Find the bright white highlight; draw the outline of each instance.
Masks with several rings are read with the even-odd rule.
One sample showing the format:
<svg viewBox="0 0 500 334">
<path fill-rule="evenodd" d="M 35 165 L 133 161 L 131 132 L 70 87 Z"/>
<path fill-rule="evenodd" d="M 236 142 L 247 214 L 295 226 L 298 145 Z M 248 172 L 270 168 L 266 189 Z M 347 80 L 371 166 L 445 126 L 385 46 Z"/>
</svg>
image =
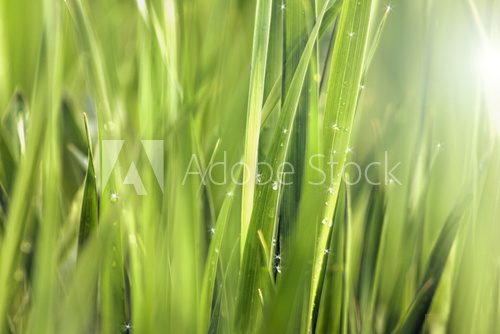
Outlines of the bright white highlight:
<svg viewBox="0 0 500 334">
<path fill-rule="evenodd" d="M 499 49 L 492 46 L 486 46 L 483 50 L 479 58 L 479 69 L 487 89 L 492 88 L 500 88 L 500 53 Z"/>
<path fill-rule="evenodd" d="M 478 68 L 481 78 L 485 95 L 488 111 L 496 123 L 496 128 L 499 134 L 500 132 L 500 48 L 495 46 L 490 43 L 487 43 L 479 55 L 478 60 Z"/>
</svg>

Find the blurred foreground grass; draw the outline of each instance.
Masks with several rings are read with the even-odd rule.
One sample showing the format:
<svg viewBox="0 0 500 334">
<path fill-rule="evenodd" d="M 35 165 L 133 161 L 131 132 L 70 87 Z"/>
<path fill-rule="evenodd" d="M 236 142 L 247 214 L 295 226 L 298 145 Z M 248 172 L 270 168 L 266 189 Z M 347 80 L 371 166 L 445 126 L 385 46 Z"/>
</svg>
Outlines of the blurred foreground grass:
<svg viewBox="0 0 500 334">
<path fill-rule="evenodd" d="M 399 333 L 500 333 L 500 111 L 500 0 L 393 1 L 359 0 L 126 0 L 0 0 L 0 333 L 238 332 Z"/>
</svg>

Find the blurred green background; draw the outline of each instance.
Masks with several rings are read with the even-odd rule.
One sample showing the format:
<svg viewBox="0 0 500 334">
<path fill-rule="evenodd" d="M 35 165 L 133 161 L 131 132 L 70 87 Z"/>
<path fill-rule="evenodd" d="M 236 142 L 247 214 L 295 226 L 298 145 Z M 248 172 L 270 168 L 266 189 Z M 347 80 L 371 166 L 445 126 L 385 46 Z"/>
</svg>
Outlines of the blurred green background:
<svg viewBox="0 0 500 334">
<path fill-rule="evenodd" d="M 230 0 L 84 0 L 0 0 L 0 100 L 1 132 L 0 285 L 0 333 L 177 332 L 234 332 L 237 315 L 243 262 L 240 258 L 241 218 L 241 189 L 230 184 L 204 184 L 194 176 L 181 183 L 194 153 L 204 168 L 227 157 L 228 167 L 242 160 L 244 150 L 256 1 Z M 380 0 L 371 4 L 370 39 L 381 29 L 380 41 L 362 83 L 347 158 L 363 167 L 386 158 L 399 182 L 382 179 L 382 186 L 372 186 L 364 180 L 341 190 L 320 281 L 317 303 L 312 303 L 313 332 L 336 332 L 331 323 L 341 322 L 341 332 L 371 333 L 394 332 L 465 333 L 500 333 L 500 181 L 500 0 L 395 0 L 391 3 Z M 165 144 L 165 192 L 161 192 L 146 161 L 141 165 L 149 196 L 137 197 L 130 188 L 118 187 L 129 162 L 142 154 L 137 143 L 109 185 L 100 185 L 102 139 L 119 139 L 138 143 L 138 139 L 162 139 Z M 306 332 L 307 303 L 287 294 L 271 293 L 252 326 L 241 331 Z M 302 6 L 295 14 L 302 23 L 312 2 L 317 16 L 324 1 L 271 1 L 273 13 L 269 45 L 268 67 L 278 62 L 277 71 L 285 73 L 281 66 L 288 10 Z M 99 197 L 99 237 L 93 232 L 82 251 L 77 242 L 83 221 L 82 203 L 87 203 L 85 175 L 88 181 L 88 138 L 91 142 Z M 279 286 L 281 269 L 286 276 L 286 261 L 281 268 L 280 249 L 287 232 L 280 227 L 273 241 L 268 240 L 271 280 Z M 259 160 L 269 154 L 274 130 L 280 127 L 278 106 L 260 129 Z M 323 68 L 338 22 L 333 20 L 317 43 L 319 68 Z M 204 304 L 204 285 L 213 259 L 216 273 L 208 304 Z M 264 102 L 270 94 L 278 74 L 266 71 Z M 422 315 L 415 326 L 405 327 L 415 305 Z M 277 327 L 280 309 L 291 320 L 287 328 Z M 327 303 L 342 294 L 341 310 Z M 217 247 L 219 222 L 228 221 Z M 85 133 L 83 113 L 89 118 L 89 138 Z M 450 218 L 458 232 L 446 234 Z M 342 272 L 342 286 L 334 284 L 336 272 Z M 317 101 L 324 108 L 326 89 Z M 430 296 L 425 283 L 438 288 Z M 217 180 L 223 177 L 221 169 L 213 170 Z M 337 260 L 338 244 L 346 254 Z M 307 35 L 296 43 L 303 49 Z M 442 269 L 444 274 L 423 278 Z M 297 286 L 311 283 L 296 279 Z M 311 225 L 311 234 L 322 225 Z"/>
</svg>

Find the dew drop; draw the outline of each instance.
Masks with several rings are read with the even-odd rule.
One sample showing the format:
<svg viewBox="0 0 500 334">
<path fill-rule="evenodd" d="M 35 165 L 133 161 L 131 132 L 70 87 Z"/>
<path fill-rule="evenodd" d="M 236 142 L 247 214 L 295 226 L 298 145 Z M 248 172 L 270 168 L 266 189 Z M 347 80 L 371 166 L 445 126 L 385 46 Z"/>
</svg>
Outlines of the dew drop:
<svg viewBox="0 0 500 334">
<path fill-rule="evenodd" d="M 23 241 L 21 244 L 20 248 L 23 253 L 30 253 L 32 248 L 32 246 L 30 242 L 28 241 Z"/>
<path fill-rule="evenodd" d="M 24 273 L 22 269 L 17 269 L 14 274 L 14 279 L 19 282 L 23 281 L 24 277 Z"/>
<path fill-rule="evenodd" d="M 118 201 L 119 197 L 119 196 L 116 192 L 112 192 L 114 193 L 111 193 L 110 198 L 111 202 L 116 203 Z"/>
</svg>

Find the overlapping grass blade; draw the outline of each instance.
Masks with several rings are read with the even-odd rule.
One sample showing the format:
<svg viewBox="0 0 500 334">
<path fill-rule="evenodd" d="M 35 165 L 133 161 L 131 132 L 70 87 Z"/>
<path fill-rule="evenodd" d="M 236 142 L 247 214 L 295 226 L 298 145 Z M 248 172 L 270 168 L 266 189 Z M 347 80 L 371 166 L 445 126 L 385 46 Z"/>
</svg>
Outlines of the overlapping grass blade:
<svg viewBox="0 0 500 334">
<path fill-rule="evenodd" d="M 0 333 L 4 333 L 6 329 L 8 308 L 13 292 L 13 274 L 19 259 L 19 253 L 18 251 L 26 226 L 33 221 L 27 219 L 31 206 L 31 200 L 34 194 L 32 189 L 38 169 L 37 167 L 41 154 L 41 150 L 39 150 L 39 144 L 44 142 L 46 131 L 45 123 L 47 125 L 48 113 L 40 112 L 33 112 L 30 118 L 30 123 L 27 131 L 26 146 L 26 153 L 19 165 L 16 178 L 13 186 L 15 190 L 11 199 L 4 238 L 3 237 L 0 253 L 0 263 L 2 263 L 2 269 L 0 272 Z M 46 72 L 42 50 L 39 60 L 37 81 L 43 82 L 42 76 L 45 78 Z M 43 92 L 36 90 L 33 105 L 38 105 L 44 97 Z"/>
<path fill-rule="evenodd" d="M 60 137 L 59 128 L 59 120 L 61 108 L 62 76 L 62 69 L 59 65 L 63 59 L 63 43 L 62 14 L 61 5 L 52 0 L 45 0 L 43 4 L 43 11 L 46 18 L 43 41 L 41 66 L 44 80 L 47 84 L 39 88 L 40 95 L 39 104 L 34 104 L 34 112 L 47 113 L 47 130 L 42 147 L 43 151 L 40 165 L 41 177 L 40 187 L 41 193 L 38 198 L 45 204 L 40 211 L 37 229 L 37 236 L 34 255 L 34 266 L 32 285 L 33 310 L 30 315 L 27 326 L 27 331 L 54 332 L 56 327 L 55 315 L 56 301 L 53 297 L 56 293 L 58 280 L 57 278 L 58 254 L 53 251 L 53 246 L 58 240 L 58 233 L 61 221 L 61 202 L 59 193 L 61 174 L 61 162 L 59 146 Z"/>
<path fill-rule="evenodd" d="M 238 311 L 238 327 L 246 332 L 258 323 L 259 315 L 259 295 L 263 296 L 264 302 L 270 297 L 267 290 L 270 284 L 267 273 L 271 259 L 263 263 L 260 259 L 260 243 L 257 231 L 261 231 L 268 245 L 272 243 L 272 237 L 276 227 L 276 220 L 279 207 L 279 200 L 281 189 L 282 173 L 281 169 L 287 155 L 291 133 L 294 125 L 295 115 L 299 101 L 301 92 L 311 57 L 313 53 L 320 26 L 329 2 L 327 1 L 319 14 L 317 21 L 309 37 L 288 90 L 273 139 L 268 161 L 272 167 L 272 171 L 266 169 L 262 171 L 262 179 L 271 181 L 258 187 L 247 239 L 245 246 L 239 283 Z"/>
<path fill-rule="evenodd" d="M 347 236 L 349 220 L 348 219 L 348 201 L 345 183 L 341 184 L 333 224 L 328 247 L 325 251 L 326 263 L 320 292 L 315 303 L 316 310 L 313 315 L 317 316 L 317 320 L 313 320 L 315 332 L 324 333 L 345 333 L 347 328 L 346 318 L 349 292 L 347 284 L 347 272 L 348 268 L 347 261 L 348 240 Z"/>
<path fill-rule="evenodd" d="M 302 221 L 309 220 L 312 215 L 316 222 L 332 220 L 339 187 L 347 156 L 350 151 L 349 142 L 357 104 L 364 62 L 372 4 L 371 0 L 362 1 L 352 0 L 343 0 L 338 27 L 338 34 L 335 41 L 329 81 L 323 128 L 324 144 L 324 158 L 328 161 L 323 161 L 324 171 L 327 176 L 327 191 L 323 190 L 322 200 L 317 203 L 325 203 L 322 207 L 308 205 L 301 217 Z M 321 269 L 323 265 L 323 251 L 326 246 L 329 233 L 329 225 L 323 223 L 320 227 L 319 237 L 316 244 L 315 257 L 313 267 L 309 306 L 308 326 L 310 330 L 315 297 L 318 287 Z M 317 211 L 322 212 L 322 217 L 317 215 Z M 316 212 L 309 211 L 314 206 Z"/>
<path fill-rule="evenodd" d="M 0 162 L 0 183 L 4 184 L 5 190 L 11 192 L 13 187 L 19 161 L 25 149 L 25 129 L 28 113 L 28 109 L 26 101 L 22 92 L 16 91 L 10 102 L 9 106 L 0 123 L 0 154 L 2 158 Z"/>
<path fill-rule="evenodd" d="M 325 14 L 325 16 L 322 25 L 320 29 L 319 35 L 320 39 L 332 26 L 334 21 L 337 19 L 341 9 L 343 0 L 336 0 L 333 4 L 328 10 Z"/>
<path fill-rule="evenodd" d="M 426 316 L 429 310 L 445 267 L 462 219 L 464 209 L 468 200 L 461 199 L 453 209 L 442 228 L 431 252 L 424 276 L 421 282 L 417 293 L 412 303 L 398 326 L 394 329 L 394 333 L 416 333 L 420 331 L 424 324 Z"/>
<path fill-rule="evenodd" d="M 285 128 L 281 131 L 291 131 L 290 143 L 287 155 L 287 164 L 293 165 L 293 182 L 284 179 L 285 185 L 282 190 L 282 197 L 280 207 L 280 222 L 278 228 L 279 241 L 280 265 L 286 266 L 294 232 L 300 198 L 302 180 L 304 172 L 306 157 L 306 145 L 309 125 L 308 118 L 318 119 L 318 90 L 317 83 L 314 79 L 317 68 L 318 57 L 316 44 L 312 55 L 308 71 L 306 75 L 298 104 L 293 129 Z M 284 23 L 283 42 L 284 46 L 283 55 L 283 72 L 282 85 L 283 97 L 287 94 L 296 68 L 315 19 L 315 1 L 305 0 L 307 1 L 288 1 L 284 3 L 283 16 Z"/>
<path fill-rule="evenodd" d="M 87 116 L 84 113 L 85 130 L 86 128 L 88 151 L 88 164 L 85 181 L 84 190 L 81 213 L 78 240 L 78 250 L 80 254 L 82 248 L 85 244 L 91 233 L 92 233 L 96 230 L 98 222 L 98 200 L 96 180 L 93 155 L 92 150 L 92 146 Z"/>
<path fill-rule="evenodd" d="M 230 211 L 234 200 L 234 186 L 232 186 L 221 207 L 215 226 L 215 231 L 212 237 L 209 248 L 206 260 L 203 280 L 202 285 L 201 298 L 200 313 L 198 327 L 199 325 L 198 333 L 206 333 L 209 327 L 210 319 L 212 308 L 213 297 L 216 279 L 217 267 L 219 263 L 219 255 L 222 248 L 222 244 L 227 224 L 229 220 Z"/>
<path fill-rule="evenodd" d="M 356 293 L 356 297 L 359 303 L 360 312 L 363 317 L 362 326 L 362 330 L 368 332 L 373 331 L 372 324 L 373 308 L 372 304 L 373 300 L 372 296 L 376 288 L 377 263 L 378 265 L 381 249 L 381 241 L 383 236 L 384 220 L 386 212 L 386 201 L 384 191 L 373 188 L 371 192 L 368 206 L 366 216 L 360 262 L 358 279 Z"/>
<path fill-rule="evenodd" d="M 258 151 L 261 117 L 264 95 L 266 67 L 272 8 L 273 1 L 265 0 L 257 0 L 254 30 L 254 37 L 252 53 L 252 59 L 250 83 L 250 89 L 248 103 L 245 142 L 245 151 L 244 162 L 246 166 L 243 172 L 243 180 L 244 180 L 242 196 L 241 223 L 241 254 L 243 254 L 244 246 L 246 242 L 246 237 L 252 213 L 256 180 Z"/>
</svg>

